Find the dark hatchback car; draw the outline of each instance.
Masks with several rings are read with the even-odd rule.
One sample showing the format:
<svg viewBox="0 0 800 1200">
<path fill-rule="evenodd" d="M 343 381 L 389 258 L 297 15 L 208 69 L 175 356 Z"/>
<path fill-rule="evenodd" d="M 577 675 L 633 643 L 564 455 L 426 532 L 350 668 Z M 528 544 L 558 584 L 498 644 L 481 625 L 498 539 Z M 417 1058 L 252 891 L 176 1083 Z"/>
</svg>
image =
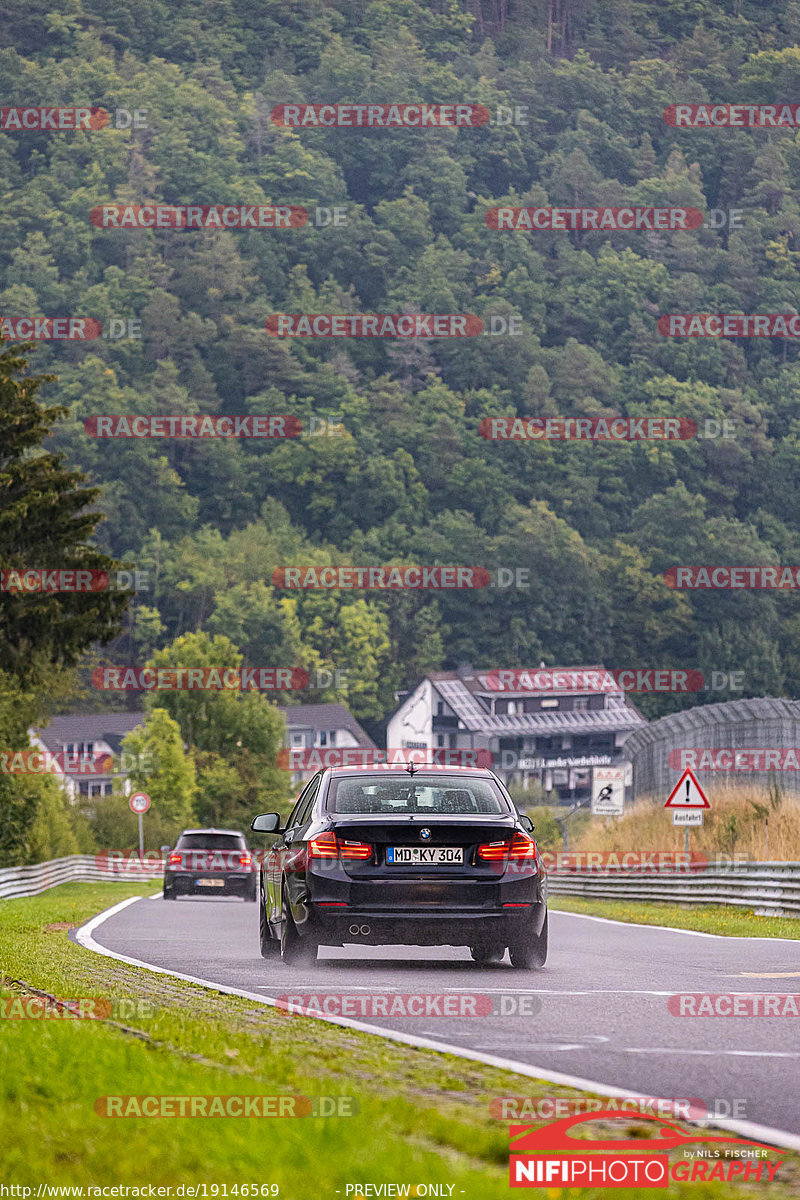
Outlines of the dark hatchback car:
<svg viewBox="0 0 800 1200">
<path fill-rule="evenodd" d="M 183 830 L 174 849 L 166 857 L 163 888 L 164 899 L 173 899 L 181 895 L 237 895 L 251 902 L 257 898 L 258 881 L 252 855 L 241 831 L 214 829 Z"/>
<path fill-rule="evenodd" d="M 400 944 L 468 946 L 476 963 L 497 962 L 508 948 L 513 966 L 529 968 L 545 964 L 548 938 L 546 877 L 528 818 L 520 816 L 503 784 L 491 771 L 472 768 L 394 767 L 390 768 L 330 768 L 318 773 L 305 787 L 283 829 L 276 813 L 255 817 L 252 830 L 280 835 L 261 863 L 259 900 L 261 953 L 266 959 L 279 951 L 286 962 L 315 957 L 319 945 L 340 946 L 346 943 L 370 945 Z"/>
</svg>

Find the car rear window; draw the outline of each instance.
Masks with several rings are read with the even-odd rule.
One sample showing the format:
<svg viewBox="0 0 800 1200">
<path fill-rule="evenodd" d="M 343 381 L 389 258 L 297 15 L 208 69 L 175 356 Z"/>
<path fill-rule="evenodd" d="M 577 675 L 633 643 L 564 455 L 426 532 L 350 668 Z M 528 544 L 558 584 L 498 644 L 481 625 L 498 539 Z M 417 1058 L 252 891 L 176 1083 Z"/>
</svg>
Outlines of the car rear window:
<svg viewBox="0 0 800 1200">
<path fill-rule="evenodd" d="M 243 849 L 247 847 L 243 835 L 193 833 L 182 835 L 177 844 L 177 849 L 197 849 L 224 850 Z"/>
<path fill-rule="evenodd" d="M 332 781 L 328 794 L 326 807 L 328 812 L 347 814 L 407 815 L 412 813 L 436 815 L 506 815 L 512 810 L 494 783 L 486 779 L 471 780 L 462 776 L 446 777 L 427 777 L 419 775 L 394 778 L 374 777 L 344 778 Z"/>
</svg>

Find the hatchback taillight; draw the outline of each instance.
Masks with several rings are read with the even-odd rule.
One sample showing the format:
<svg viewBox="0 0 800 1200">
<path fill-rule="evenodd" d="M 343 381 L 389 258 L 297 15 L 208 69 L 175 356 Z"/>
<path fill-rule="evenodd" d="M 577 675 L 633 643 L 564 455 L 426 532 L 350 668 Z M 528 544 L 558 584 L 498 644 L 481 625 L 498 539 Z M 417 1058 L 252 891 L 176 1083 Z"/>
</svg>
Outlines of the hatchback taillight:
<svg viewBox="0 0 800 1200">
<path fill-rule="evenodd" d="M 250 854 L 243 854 L 238 857 L 239 865 L 244 866 L 248 866 L 252 864 L 252 859 Z"/>
<path fill-rule="evenodd" d="M 182 854 L 173 852 L 169 854 L 168 861 L 168 865 L 177 865 L 182 863 Z"/>
</svg>

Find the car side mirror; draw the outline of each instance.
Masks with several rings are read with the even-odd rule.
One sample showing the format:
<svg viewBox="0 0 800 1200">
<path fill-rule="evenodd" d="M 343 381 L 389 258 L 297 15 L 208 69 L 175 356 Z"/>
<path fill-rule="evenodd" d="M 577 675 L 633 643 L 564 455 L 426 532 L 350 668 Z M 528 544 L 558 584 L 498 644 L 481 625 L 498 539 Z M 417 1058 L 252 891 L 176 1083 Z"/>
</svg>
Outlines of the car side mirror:
<svg viewBox="0 0 800 1200">
<path fill-rule="evenodd" d="M 528 832 L 533 833 L 536 828 L 530 818 L 525 814 L 519 814 L 519 821 L 523 828 Z"/>
<path fill-rule="evenodd" d="M 256 816 L 251 823 L 251 830 L 262 833 L 281 833 L 280 824 L 281 819 L 279 813 L 268 813 Z"/>
</svg>

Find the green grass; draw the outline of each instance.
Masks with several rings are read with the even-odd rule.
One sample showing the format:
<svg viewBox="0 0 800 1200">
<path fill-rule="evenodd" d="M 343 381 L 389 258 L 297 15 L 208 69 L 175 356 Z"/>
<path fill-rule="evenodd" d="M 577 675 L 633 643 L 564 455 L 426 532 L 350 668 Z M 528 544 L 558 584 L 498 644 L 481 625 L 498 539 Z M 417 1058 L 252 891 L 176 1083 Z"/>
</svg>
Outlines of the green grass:
<svg viewBox="0 0 800 1200">
<path fill-rule="evenodd" d="M 551 895 L 547 903 L 551 909 L 585 914 L 647 925 L 662 925 L 728 936 L 749 937 L 766 937 L 800 939 L 800 919 L 758 916 L 752 911 L 724 905 L 707 905 L 692 907 L 664 902 L 644 902 L 621 900 L 594 899 L 561 895 Z"/>
<path fill-rule="evenodd" d="M 152 1012 L 126 1020 L 141 1036 L 124 1032 L 101 1020 L 4 1020 L 0 1032 L 0 1115 L 4 1128 L 0 1152 L 0 1182 L 19 1184 L 227 1184 L 278 1184 L 283 1200 L 338 1200 L 348 1183 L 452 1183 L 454 1200 L 497 1200 L 509 1194 L 507 1125 L 489 1116 L 490 1099 L 499 1095 L 574 1096 L 577 1092 L 431 1051 L 419 1050 L 301 1017 L 287 1017 L 270 1008 L 95 955 L 70 942 L 65 928 L 46 928 L 59 923 L 80 923 L 128 895 L 152 893 L 153 885 L 64 885 L 35 898 L 0 902 L 1 995 L 21 994 L 12 978 L 60 997 L 144 998 L 152 1002 Z M 96 1097 L 107 1095 L 350 1095 L 358 1101 L 357 1115 L 338 1118 L 105 1118 L 94 1111 Z M 754 1195 L 752 1189 L 697 1183 L 671 1186 L 667 1196 L 698 1200 Z M 773 1200 L 784 1200 L 800 1191 L 800 1165 L 792 1156 L 769 1191 Z M 621 1135 L 653 1132 L 632 1116 Z M 588 1189 L 570 1194 L 599 1199 L 608 1193 Z M 615 1194 L 649 1198 L 650 1190 Z"/>
</svg>

